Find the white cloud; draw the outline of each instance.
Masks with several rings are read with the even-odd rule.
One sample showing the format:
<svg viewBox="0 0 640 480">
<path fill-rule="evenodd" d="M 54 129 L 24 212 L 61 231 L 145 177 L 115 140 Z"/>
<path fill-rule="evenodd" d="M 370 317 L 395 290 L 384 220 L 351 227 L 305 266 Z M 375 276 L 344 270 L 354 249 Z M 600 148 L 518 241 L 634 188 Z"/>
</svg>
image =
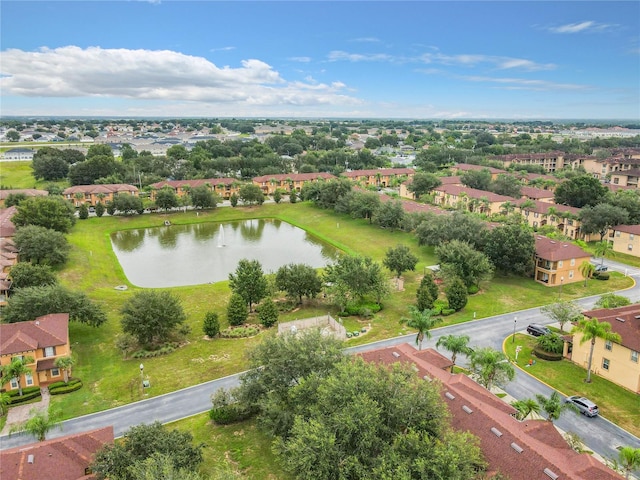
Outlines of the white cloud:
<svg viewBox="0 0 640 480">
<path fill-rule="evenodd" d="M 379 43 L 382 41 L 381 40 L 375 37 L 361 37 L 351 40 L 355 42 L 366 43 Z"/>
<path fill-rule="evenodd" d="M 232 46 L 226 46 L 224 47 L 214 48 L 210 49 L 211 52 L 226 51 L 230 51 L 235 50 L 236 47 Z"/>
<path fill-rule="evenodd" d="M 334 105 L 359 104 L 359 100 L 343 94 L 345 86 L 339 82 L 331 84 L 288 82 L 267 63 L 256 59 L 243 60 L 240 67 L 234 68 L 229 66 L 219 67 L 206 59 L 166 50 L 160 51 L 120 49 L 103 49 L 99 47 L 80 48 L 75 45 L 53 49 L 43 48 L 34 52 L 11 49 L 0 52 L 0 87 L 3 96 L 46 97 L 112 97 L 116 98 L 257 105 L 277 105 L 287 103 L 294 105 Z"/>
<path fill-rule="evenodd" d="M 515 78 L 502 77 L 470 76 L 460 77 L 468 81 L 476 82 L 495 83 L 502 84 L 504 89 L 519 90 L 524 90 L 547 91 L 555 90 L 570 91 L 585 91 L 590 89 L 591 87 L 585 85 L 565 83 L 550 82 L 543 80 Z"/>
<path fill-rule="evenodd" d="M 377 62 L 382 61 L 393 61 L 394 57 L 390 55 L 386 54 L 360 54 L 350 53 L 342 51 L 331 51 L 328 55 L 329 61 L 339 61 L 344 60 L 352 62 L 369 62 L 373 61 Z"/>
<path fill-rule="evenodd" d="M 296 57 L 289 57 L 289 60 L 292 61 L 303 63 L 308 63 L 312 61 L 312 58 L 307 56 L 298 56 Z"/>
<path fill-rule="evenodd" d="M 587 33 L 601 32 L 619 27 L 617 26 L 619 25 L 598 23 L 594 21 L 585 21 L 577 23 L 573 23 L 552 27 L 548 27 L 548 30 L 553 33 L 564 34 Z"/>
</svg>

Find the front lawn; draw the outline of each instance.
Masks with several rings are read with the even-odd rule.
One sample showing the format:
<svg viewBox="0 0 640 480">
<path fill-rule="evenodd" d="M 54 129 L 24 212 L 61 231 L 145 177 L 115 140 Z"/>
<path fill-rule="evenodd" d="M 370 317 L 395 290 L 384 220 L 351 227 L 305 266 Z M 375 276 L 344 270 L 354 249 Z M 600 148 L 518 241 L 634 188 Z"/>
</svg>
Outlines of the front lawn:
<svg viewBox="0 0 640 480">
<path fill-rule="evenodd" d="M 549 385 L 565 396 L 578 395 L 584 396 L 595 402 L 599 407 L 601 415 L 621 427 L 637 436 L 640 436 L 640 411 L 638 407 L 640 399 L 638 395 L 592 373 L 592 383 L 585 383 L 587 374 L 586 370 L 566 359 L 559 361 L 548 361 L 532 356 L 531 352 L 535 344 L 535 337 L 525 334 L 516 334 L 516 340 L 513 344 L 510 336 L 504 343 L 505 352 L 511 360 L 515 360 L 515 347 L 519 345 L 523 347 L 518 356 L 517 365 L 530 374 Z M 530 359 L 535 359 L 535 365 L 527 366 Z"/>
</svg>

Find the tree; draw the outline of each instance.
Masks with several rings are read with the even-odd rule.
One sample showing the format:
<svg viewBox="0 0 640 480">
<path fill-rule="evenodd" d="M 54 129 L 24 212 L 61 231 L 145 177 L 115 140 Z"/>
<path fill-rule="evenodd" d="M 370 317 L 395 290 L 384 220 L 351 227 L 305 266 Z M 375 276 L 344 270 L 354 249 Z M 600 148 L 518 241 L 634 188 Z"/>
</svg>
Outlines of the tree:
<svg viewBox="0 0 640 480">
<path fill-rule="evenodd" d="M 20 250 L 21 260 L 40 265 L 58 266 L 66 262 L 70 248 L 64 235 L 57 231 L 40 226 L 32 225 L 28 225 L 19 228 L 14 237 L 14 241 L 16 245 Z"/>
<path fill-rule="evenodd" d="M 579 321 L 582 317 L 582 310 L 574 302 L 559 300 L 558 302 L 541 307 L 540 311 L 554 321 L 560 323 L 560 329 L 562 332 L 565 324 Z"/>
<path fill-rule="evenodd" d="M 135 213 L 142 213 L 144 210 L 142 199 L 139 197 L 132 195 L 121 194 L 121 195 L 116 196 L 112 203 L 110 202 L 111 206 L 114 210 L 108 213 L 112 215 L 117 211 L 124 213 L 125 215 L 129 215 Z M 107 209 L 109 212 L 109 203 Z"/>
<path fill-rule="evenodd" d="M 122 441 L 106 445 L 97 452 L 91 467 L 99 480 L 109 479 L 116 480 L 138 480 L 130 467 L 153 457 L 154 454 L 161 454 L 170 458 L 175 469 L 196 472 L 203 459 L 202 449 L 204 445 L 194 445 L 191 433 L 180 431 L 176 429 L 170 430 L 158 422 L 148 425 L 144 424 L 132 427 L 125 433 Z M 185 478 L 179 476 L 173 478 Z"/>
<path fill-rule="evenodd" d="M 102 202 L 98 201 L 96 204 L 95 209 L 96 216 L 100 218 L 101 217 L 104 215 L 105 211 L 105 206 Z"/>
<path fill-rule="evenodd" d="M 596 317 L 590 319 L 584 318 L 573 328 L 572 332 L 581 333 L 582 337 L 580 340 L 580 344 L 590 340 L 591 345 L 588 360 L 586 383 L 591 383 L 591 370 L 594 347 L 597 339 L 601 339 L 605 341 L 620 342 L 621 338 L 619 334 L 611 332 L 611 325 L 607 322 L 599 322 Z"/>
<path fill-rule="evenodd" d="M 241 295 L 237 293 L 233 293 L 230 297 L 229 302 L 227 308 L 227 319 L 230 325 L 235 326 L 241 325 L 245 323 L 248 317 L 247 304 Z"/>
<path fill-rule="evenodd" d="M 110 156 L 104 155 L 98 155 L 90 157 L 88 152 L 86 161 L 70 165 L 68 176 L 71 185 L 90 185 L 95 184 L 97 180 L 114 176 L 118 179 L 123 167 L 122 163 L 115 161 L 112 154 Z M 91 148 L 97 145 L 93 145 Z"/>
<path fill-rule="evenodd" d="M 391 271 L 396 274 L 396 278 L 400 278 L 403 272 L 409 270 L 414 271 L 419 259 L 410 250 L 406 245 L 399 244 L 395 247 L 391 247 L 387 250 L 386 255 L 383 261 L 383 265 Z"/>
<path fill-rule="evenodd" d="M 414 197 L 418 199 L 423 195 L 427 194 L 442 184 L 441 180 L 433 173 L 416 172 L 407 187 L 408 190 L 414 193 Z"/>
<path fill-rule="evenodd" d="M 69 232 L 76 221 L 74 209 L 70 203 L 59 197 L 49 197 L 31 197 L 19 204 L 17 208 L 16 214 L 12 217 L 12 221 L 16 227 L 31 225 L 48 228 L 63 233 Z"/>
<path fill-rule="evenodd" d="M 449 278 L 448 284 L 445 291 L 449 308 L 458 311 L 463 309 L 466 305 L 468 301 L 468 290 L 463 281 L 458 276 L 454 276 Z"/>
<path fill-rule="evenodd" d="M 89 212 L 88 207 L 86 203 L 82 203 L 78 209 L 78 215 L 79 219 L 84 220 L 88 219 L 89 215 Z"/>
<path fill-rule="evenodd" d="M 624 208 L 605 203 L 600 203 L 594 206 L 587 205 L 581 209 L 579 216 L 581 223 L 581 231 L 585 234 L 599 233 L 600 237 L 600 242 L 602 242 L 609 229 L 618 225 L 627 223 L 629 219 L 629 214 Z"/>
<path fill-rule="evenodd" d="M 0 377 L 0 382 L 2 386 L 8 383 L 12 380 L 15 380 L 18 386 L 19 396 L 22 396 L 22 390 L 21 377 L 28 374 L 32 374 L 31 370 L 27 365 L 36 362 L 32 357 L 13 357 L 10 363 L 1 367 L 0 366 L 0 371 L 2 374 Z"/>
<path fill-rule="evenodd" d="M 72 291 L 61 285 L 55 283 L 54 285 L 27 287 L 16 290 L 10 298 L 4 313 L 4 320 L 10 323 L 32 320 L 40 316 L 54 313 L 67 312 L 71 321 L 75 321 L 97 327 L 103 324 L 107 319 L 106 315 L 100 307 L 89 299 L 85 293 L 78 291 Z"/>
<path fill-rule="evenodd" d="M 14 130 L 10 130 L 6 132 L 5 137 L 11 142 L 18 142 L 20 139 L 20 134 L 18 131 Z"/>
<path fill-rule="evenodd" d="M 520 275 L 528 275 L 533 273 L 535 253 L 535 239 L 533 233 L 527 224 L 510 223 L 498 226 L 488 231 L 486 238 L 486 242 L 483 251 L 497 270 L 504 273 Z"/>
<path fill-rule="evenodd" d="M 559 184 L 554 191 L 554 202 L 558 204 L 581 208 L 588 205 L 596 205 L 604 200 L 608 191 L 606 187 L 601 184 L 599 180 L 590 175 L 581 175 L 572 178 Z"/>
<path fill-rule="evenodd" d="M 29 418 L 26 422 L 16 425 L 10 429 L 10 433 L 21 432 L 25 432 L 35 437 L 38 441 L 42 442 L 46 440 L 46 434 L 56 428 L 62 428 L 60 422 L 55 414 L 51 414 L 40 409 L 34 408 L 29 411 Z"/>
<path fill-rule="evenodd" d="M 166 211 L 172 208 L 178 207 L 179 203 L 178 198 L 175 192 L 172 188 L 168 187 L 164 187 L 157 191 L 155 198 L 155 202 L 158 208 L 164 209 Z"/>
<path fill-rule="evenodd" d="M 210 475 L 204 476 L 196 471 L 191 471 L 184 469 L 180 469 L 175 466 L 171 457 L 162 453 L 154 452 L 151 456 L 143 460 L 138 460 L 127 468 L 131 476 L 131 480 L 174 480 L 178 479 L 183 480 L 230 480 L 241 479 L 232 470 L 217 469 L 213 476 Z"/>
<path fill-rule="evenodd" d="M 521 183 L 515 176 L 508 174 L 499 174 L 495 180 L 491 182 L 489 190 L 497 194 L 517 198 L 521 198 Z"/>
<path fill-rule="evenodd" d="M 604 258 L 610 255 L 612 256 L 615 255 L 612 244 L 606 240 L 596 243 L 594 250 L 595 257 L 601 257 L 601 265 L 605 264 L 604 263 Z"/>
<path fill-rule="evenodd" d="M 264 327 L 268 328 L 272 326 L 277 323 L 279 314 L 278 309 L 276 305 L 271 298 L 266 298 L 260 305 L 258 316 L 260 322 Z"/>
<path fill-rule="evenodd" d="M 501 386 L 508 381 L 514 380 L 515 374 L 514 367 L 509 363 L 505 355 L 501 352 L 489 347 L 483 347 L 474 350 L 469 356 L 470 362 L 470 368 L 476 376 L 479 383 L 489 390 L 495 385 Z"/>
<path fill-rule="evenodd" d="M 416 306 L 420 311 L 433 308 L 433 305 L 439 294 L 439 290 L 437 285 L 434 280 L 433 275 L 429 272 L 426 271 L 417 290 L 416 295 Z"/>
<path fill-rule="evenodd" d="M 401 202 L 396 200 L 392 200 L 388 201 L 382 202 L 373 215 L 373 223 L 383 228 L 398 229 L 402 227 L 406 215 Z"/>
<path fill-rule="evenodd" d="M 191 197 L 194 208 L 199 208 L 204 209 L 216 207 L 217 203 L 216 197 L 206 186 L 202 185 L 203 186 L 195 187 L 191 192 Z"/>
<path fill-rule="evenodd" d="M 9 276 L 12 282 L 12 289 L 24 288 L 27 287 L 53 285 L 57 283 L 57 278 L 49 265 L 33 264 L 28 261 L 21 261 L 11 267 L 9 274 Z"/>
<path fill-rule="evenodd" d="M 8 194 L 5 200 L 4 205 L 6 208 L 19 205 L 20 203 L 28 198 L 26 194 L 24 193 L 12 193 Z"/>
<path fill-rule="evenodd" d="M 492 176 L 489 170 L 485 168 L 481 170 L 472 170 L 468 171 L 461 175 L 460 180 L 464 185 L 470 188 L 481 190 L 488 191 L 492 180 Z"/>
<path fill-rule="evenodd" d="M 240 199 L 244 204 L 249 205 L 256 204 L 260 204 L 264 203 L 264 194 L 260 186 L 250 183 L 252 184 L 246 184 L 241 187 L 239 191 L 239 195 Z"/>
<path fill-rule="evenodd" d="M 584 279 L 584 285 L 586 288 L 587 284 L 587 280 L 591 278 L 595 272 L 595 267 L 590 261 L 586 260 L 584 260 L 579 267 L 579 272 L 583 275 Z"/>
<path fill-rule="evenodd" d="M 133 335 L 143 348 L 155 348 L 168 340 L 177 327 L 185 321 L 186 317 L 181 304 L 179 298 L 168 292 L 163 292 L 155 290 L 143 290 L 136 293 L 125 302 L 120 311 L 122 316 L 121 323 L 123 332 Z"/>
<path fill-rule="evenodd" d="M 33 171 L 33 175 L 36 180 L 55 181 L 61 180 L 67 177 L 69 170 L 69 164 L 62 155 L 62 152 L 56 149 L 47 148 L 45 152 L 37 151 L 34 155 L 31 165 Z"/>
<path fill-rule="evenodd" d="M 298 197 L 298 196 L 295 190 L 292 190 L 289 194 L 289 200 L 291 204 L 293 204 L 297 203 Z"/>
<path fill-rule="evenodd" d="M 485 254 L 474 249 L 469 243 L 453 240 L 445 244 L 436 247 L 435 252 L 439 258 L 442 272 L 446 276 L 456 276 L 460 278 L 467 287 L 472 286 L 479 286 L 480 282 L 486 280 L 490 279 L 493 274 L 493 266 Z"/>
<path fill-rule="evenodd" d="M 0 416 L 4 416 L 8 411 L 8 406 L 10 405 L 11 401 L 11 396 L 7 393 L 3 391 L 0 391 Z"/>
<path fill-rule="evenodd" d="M 71 356 L 67 356 L 63 357 L 59 357 L 55 359 L 54 365 L 63 371 L 64 379 L 64 384 L 68 383 L 68 381 L 71 375 L 71 370 L 75 362 L 74 358 Z"/>
<path fill-rule="evenodd" d="M 522 400 L 516 400 L 510 404 L 517 410 L 516 417 L 518 420 L 522 421 L 528 417 L 531 413 L 539 414 L 540 406 L 535 399 L 527 398 Z"/>
<path fill-rule="evenodd" d="M 630 305 L 631 301 L 626 297 L 612 293 L 608 293 L 602 295 L 599 300 L 595 303 L 595 307 L 600 308 L 615 308 Z"/>
<path fill-rule="evenodd" d="M 382 298 L 388 294 L 388 281 L 383 272 L 380 264 L 367 257 L 343 255 L 333 264 L 328 265 L 324 272 L 324 281 L 328 286 L 328 292 L 334 295 L 336 302 L 342 309 L 352 302 L 362 302 L 367 295 L 374 295 L 379 303 Z"/>
<path fill-rule="evenodd" d="M 207 312 L 203 324 L 203 330 L 205 334 L 210 338 L 214 338 L 219 334 L 220 330 L 220 324 L 218 314 L 215 312 Z"/>
<path fill-rule="evenodd" d="M 232 207 L 236 207 L 238 203 L 239 198 L 237 194 L 235 192 L 231 194 L 230 199 L 230 204 Z M 294 203 L 296 202 L 291 202 Z"/>
<path fill-rule="evenodd" d="M 258 260 L 241 259 L 238 264 L 235 273 L 229 274 L 229 286 L 232 291 L 239 294 L 244 300 L 245 304 L 249 306 L 249 310 L 251 313 L 253 304 L 259 302 L 267 295 L 267 282 L 264 276 L 261 264 Z"/>
<path fill-rule="evenodd" d="M 540 394 L 536 394 L 537 401 L 542 410 L 544 410 L 547 415 L 547 421 L 552 422 L 558 419 L 564 410 L 575 410 L 575 407 L 570 403 L 564 403 L 557 391 L 553 391 L 549 397 Z"/>
<path fill-rule="evenodd" d="M 619 451 L 619 456 L 618 460 L 627 480 L 630 478 L 631 472 L 640 467 L 640 448 L 635 448 L 628 446 L 623 446 Z"/>
<path fill-rule="evenodd" d="M 454 240 L 465 241 L 479 250 L 483 249 L 487 232 L 487 223 L 473 216 L 459 212 L 455 212 L 451 215 L 442 215 L 428 214 L 424 220 L 418 225 L 416 229 L 419 245 L 426 245 L 437 246 Z"/>
<path fill-rule="evenodd" d="M 299 304 L 302 304 L 303 297 L 314 298 L 319 294 L 322 288 L 322 281 L 317 272 L 313 267 L 305 264 L 288 264 L 280 267 L 276 274 L 275 281 L 276 287 L 280 290 L 285 291 L 289 297 L 296 298 Z"/>
<path fill-rule="evenodd" d="M 430 330 L 442 320 L 434 316 L 430 309 L 421 311 L 411 304 L 409 307 L 410 318 L 405 317 L 401 318 L 400 322 L 407 325 L 409 327 L 418 331 L 416 338 L 416 344 L 419 348 L 421 350 L 424 338 L 430 339 L 431 335 Z"/>
<path fill-rule="evenodd" d="M 468 345 L 470 338 L 468 335 L 453 335 L 451 334 L 439 337 L 436 343 L 436 348 L 442 347 L 451 353 L 451 359 L 452 363 L 451 372 L 453 372 L 456 360 L 458 354 L 471 355 L 472 350 Z"/>
</svg>

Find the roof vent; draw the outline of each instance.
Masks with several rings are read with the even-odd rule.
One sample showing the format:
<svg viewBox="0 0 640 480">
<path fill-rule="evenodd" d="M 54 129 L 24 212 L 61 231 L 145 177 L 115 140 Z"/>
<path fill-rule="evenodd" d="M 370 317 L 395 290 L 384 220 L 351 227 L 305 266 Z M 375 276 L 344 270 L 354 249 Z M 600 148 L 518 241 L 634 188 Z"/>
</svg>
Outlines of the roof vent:
<svg viewBox="0 0 640 480">
<path fill-rule="evenodd" d="M 637 319 L 640 319 L 640 315 L 637 315 L 633 318 Z"/>
<path fill-rule="evenodd" d="M 498 437 L 501 437 L 503 434 L 497 428 L 493 427 L 492 426 L 491 431 L 492 433 Z"/>
<path fill-rule="evenodd" d="M 616 317 L 615 319 L 620 322 L 623 322 L 624 324 L 625 320 L 625 319 L 620 317 Z"/>
<path fill-rule="evenodd" d="M 393 353 L 392 351 L 392 355 L 396 358 L 399 358 L 400 356 L 400 354 L 394 351 Z"/>
<path fill-rule="evenodd" d="M 523 448 L 519 446 L 519 445 L 514 442 L 512 442 L 510 446 L 514 450 L 518 453 L 522 453 L 523 452 Z"/>
<path fill-rule="evenodd" d="M 27 460 L 29 464 L 33 464 L 34 462 L 34 456 L 35 455 L 32 454 L 28 455 L 28 456 Z"/>
<path fill-rule="evenodd" d="M 462 408 L 467 414 L 469 414 L 473 413 L 473 410 L 467 406 L 465 405 L 463 405 Z"/>
<path fill-rule="evenodd" d="M 429 381 L 429 382 L 433 380 L 427 375 L 424 375 L 423 378 L 425 381 Z"/>
<path fill-rule="evenodd" d="M 455 396 L 449 392 L 445 392 L 445 396 L 451 400 L 455 399 Z"/>
<path fill-rule="evenodd" d="M 36 327 L 37 326 L 41 325 L 40 324 L 40 323 L 37 319 L 35 322 Z"/>
<path fill-rule="evenodd" d="M 549 469 L 545 467 L 544 472 L 547 476 L 553 480 L 556 480 L 560 477 L 558 475 Z"/>
</svg>

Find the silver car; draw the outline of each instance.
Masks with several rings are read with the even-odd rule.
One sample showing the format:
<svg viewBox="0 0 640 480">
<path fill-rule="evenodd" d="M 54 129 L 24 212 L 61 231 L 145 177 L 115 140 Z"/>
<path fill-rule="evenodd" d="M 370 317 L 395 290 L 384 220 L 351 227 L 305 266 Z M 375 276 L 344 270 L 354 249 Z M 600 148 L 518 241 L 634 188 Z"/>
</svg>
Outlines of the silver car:
<svg viewBox="0 0 640 480">
<path fill-rule="evenodd" d="M 573 404 L 578 410 L 578 411 L 586 416 L 591 417 L 596 417 L 599 413 L 598 407 L 596 404 L 584 397 L 576 396 L 570 396 L 565 399 L 565 402 Z"/>
</svg>

